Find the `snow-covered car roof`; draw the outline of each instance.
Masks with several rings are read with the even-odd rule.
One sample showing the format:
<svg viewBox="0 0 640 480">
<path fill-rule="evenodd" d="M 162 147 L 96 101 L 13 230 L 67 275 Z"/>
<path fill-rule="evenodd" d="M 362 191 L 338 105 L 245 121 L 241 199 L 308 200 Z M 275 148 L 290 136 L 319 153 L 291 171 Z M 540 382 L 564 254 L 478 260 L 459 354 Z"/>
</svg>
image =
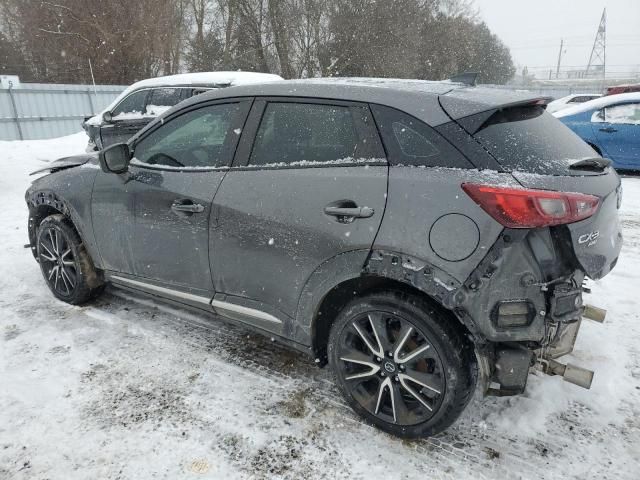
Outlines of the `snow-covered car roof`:
<svg viewBox="0 0 640 480">
<path fill-rule="evenodd" d="M 640 92 L 635 92 L 631 93 L 628 93 L 606 96 L 596 99 L 571 107 L 553 113 L 553 115 L 559 118 L 565 117 L 603 108 L 622 102 L 629 101 L 640 101 Z"/>
<path fill-rule="evenodd" d="M 278 81 L 283 80 L 279 75 L 253 72 L 244 72 L 223 71 L 219 72 L 203 72 L 179 74 L 152 78 L 142 80 L 135 83 L 126 88 L 114 101 L 98 114 L 85 122 L 90 125 L 99 125 L 102 121 L 102 114 L 107 111 L 111 111 L 121 100 L 132 92 L 144 88 L 148 88 L 170 86 L 189 86 L 216 87 L 226 87 Z"/>
<path fill-rule="evenodd" d="M 602 97 L 602 94 L 594 93 L 579 93 L 577 94 L 571 94 L 557 99 L 551 102 L 547 106 L 547 110 L 549 113 L 553 113 L 559 110 L 569 108 L 576 105 L 572 105 L 568 102 L 576 98 L 583 97 L 592 97 L 592 99 L 598 97 Z"/>
</svg>

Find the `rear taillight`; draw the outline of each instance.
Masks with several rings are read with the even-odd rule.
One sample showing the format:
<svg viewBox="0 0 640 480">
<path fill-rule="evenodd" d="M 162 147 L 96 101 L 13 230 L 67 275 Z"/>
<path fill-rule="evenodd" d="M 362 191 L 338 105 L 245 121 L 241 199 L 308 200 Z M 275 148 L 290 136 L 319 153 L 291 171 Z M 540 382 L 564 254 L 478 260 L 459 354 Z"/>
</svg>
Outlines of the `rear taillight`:
<svg viewBox="0 0 640 480">
<path fill-rule="evenodd" d="M 461 187 L 474 201 L 498 222 L 508 228 L 531 228 L 551 226 L 576 222 L 592 216 L 597 210 L 600 201 L 598 197 L 579 193 L 567 193 L 550 191 L 504 187 L 466 183 Z"/>
</svg>

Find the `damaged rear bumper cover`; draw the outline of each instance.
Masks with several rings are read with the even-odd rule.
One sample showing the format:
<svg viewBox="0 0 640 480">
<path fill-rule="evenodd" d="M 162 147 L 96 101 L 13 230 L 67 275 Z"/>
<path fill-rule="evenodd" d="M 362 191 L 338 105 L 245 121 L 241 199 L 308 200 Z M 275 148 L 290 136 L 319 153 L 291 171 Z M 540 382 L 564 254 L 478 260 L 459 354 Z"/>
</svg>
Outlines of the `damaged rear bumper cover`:
<svg viewBox="0 0 640 480">
<path fill-rule="evenodd" d="M 529 305 L 522 313 L 530 316 L 524 325 L 505 328 L 498 327 L 496 305 L 503 303 L 510 307 L 519 302 L 507 301 L 501 302 L 491 291 L 502 291 L 492 284 L 491 272 L 500 267 L 498 259 L 504 258 L 502 250 L 517 242 L 512 240 L 498 244 L 495 256 L 489 255 L 477 271 L 481 273 L 462 284 L 438 269 L 418 259 L 387 251 L 373 251 L 364 271 L 365 275 L 379 275 L 393 278 L 418 288 L 456 315 L 474 338 L 485 393 L 492 395 L 516 395 L 524 392 L 529 374 L 538 371 L 551 375 L 560 375 L 567 381 L 586 388 L 590 386 L 594 373 L 576 366 L 560 364 L 557 359 L 572 352 L 576 341 L 583 317 L 602 322 L 606 311 L 589 306 L 584 306 L 582 301 L 584 273 L 578 269 L 570 276 L 542 284 L 529 281 L 524 274 L 517 283 L 523 300 L 521 305 Z M 482 311 L 489 314 L 478 315 Z"/>
</svg>

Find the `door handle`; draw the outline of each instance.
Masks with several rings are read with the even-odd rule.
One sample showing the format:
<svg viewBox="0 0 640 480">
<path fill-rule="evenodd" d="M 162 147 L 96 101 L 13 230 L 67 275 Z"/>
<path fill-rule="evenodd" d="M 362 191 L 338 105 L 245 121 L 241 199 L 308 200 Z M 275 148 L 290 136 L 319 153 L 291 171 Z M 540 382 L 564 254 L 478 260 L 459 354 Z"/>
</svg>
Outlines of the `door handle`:
<svg viewBox="0 0 640 480">
<path fill-rule="evenodd" d="M 189 200 L 176 200 L 171 206 L 171 210 L 175 212 L 180 214 L 187 213 L 191 214 L 196 213 L 200 213 L 204 211 L 204 207 L 200 204 L 196 204 Z"/>
<path fill-rule="evenodd" d="M 603 128 L 600 128 L 599 131 L 607 133 L 613 133 L 618 131 L 618 130 L 612 127 L 607 127 Z"/>
<path fill-rule="evenodd" d="M 369 218 L 375 214 L 374 209 L 366 206 L 360 207 L 355 206 L 353 207 L 346 207 L 330 206 L 332 205 L 324 207 L 324 214 L 331 216 L 335 216 L 337 221 L 341 223 L 350 223 L 357 218 Z"/>
</svg>

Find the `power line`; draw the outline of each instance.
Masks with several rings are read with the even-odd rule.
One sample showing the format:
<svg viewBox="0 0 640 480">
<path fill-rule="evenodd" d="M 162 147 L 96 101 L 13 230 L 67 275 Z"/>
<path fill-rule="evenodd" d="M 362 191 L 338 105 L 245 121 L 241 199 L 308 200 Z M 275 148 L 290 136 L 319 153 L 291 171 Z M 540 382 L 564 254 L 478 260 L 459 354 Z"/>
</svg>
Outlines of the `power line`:
<svg viewBox="0 0 640 480">
<path fill-rule="evenodd" d="M 521 46 L 512 46 L 508 48 L 515 50 L 529 49 L 550 48 L 555 48 L 557 45 L 557 43 L 550 43 L 546 44 L 541 44 Z M 640 41 L 636 42 L 622 43 L 607 43 L 607 47 L 614 47 L 629 46 L 633 46 L 640 45 Z M 565 42 L 567 46 L 576 47 L 585 47 L 594 45 L 591 43 L 580 43 L 580 44 Z"/>
</svg>

